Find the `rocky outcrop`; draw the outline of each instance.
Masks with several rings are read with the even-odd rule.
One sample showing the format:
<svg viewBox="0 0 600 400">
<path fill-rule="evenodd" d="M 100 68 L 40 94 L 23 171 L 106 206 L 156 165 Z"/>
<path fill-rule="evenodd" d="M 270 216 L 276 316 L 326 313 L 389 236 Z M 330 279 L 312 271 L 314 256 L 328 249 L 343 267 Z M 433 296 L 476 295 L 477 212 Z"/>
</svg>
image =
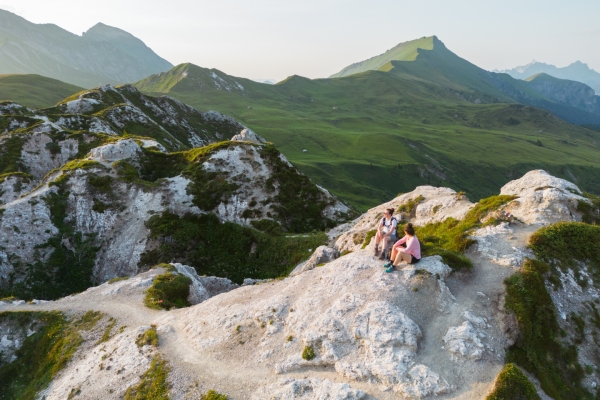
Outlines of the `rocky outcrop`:
<svg viewBox="0 0 600 400">
<path fill-rule="evenodd" d="M 260 389 L 252 395 L 252 400 L 272 399 L 285 400 L 283 399 L 314 400 L 355 400 L 366 399 L 367 395 L 362 391 L 350 388 L 350 385 L 343 383 L 334 383 L 328 379 L 322 380 L 321 379 L 281 379 L 276 383 Z"/>
<path fill-rule="evenodd" d="M 581 190 L 573 183 L 553 176 L 542 170 L 535 170 L 529 172 L 519 179 L 509 182 L 501 188 L 500 194 L 519 196 L 501 209 L 510 213 L 520 220 L 528 224 L 547 224 L 562 221 L 576 221 L 581 219 L 577 210 L 578 201 L 590 201 L 581 196 Z"/>
<path fill-rule="evenodd" d="M 429 186 L 419 186 L 414 191 L 401 195 L 390 201 L 369 210 L 357 219 L 347 225 L 341 226 L 331 231 L 328 236 L 335 241 L 335 246 L 340 252 L 349 251 L 356 251 L 362 247 L 368 231 L 375 229 L 387 208 L 392 208 L 396 210 L 394 217 L 399 221 L 409 221 L 416 225 L 424 225 L 428 223 L 442 221 L 448 218 L 462 219 L 473 205 L 466 197 L 448 188 L 437 188 Z M 401 207 L 409 211 L 400 211 Z"/>
<path fill-rule="evenodd" d="M 193 305 L 198 304 L 210 298 L 219 294 L 228 292 L 239 287 L 240 286 L 225 278 L 200 276 L 198 276 L 195 268 L 178 263 L 173 264 L 179 274 L 186 276 L 191 279 L 190 294 L 187 300 Z"/>
<path fill-rule="evenodd" d="M 316 267 L 329 262 L 332 261 L 339 256 L 339 252 L 332 248 L 325 246 L 319 246 L 308 260 L 298 265 L 290 274 L 290 276 L 294 276 L 299 274 L 313 269 Z"/>
<path fill-rule="evenodd" d="M 235 135 L 230 139 L 233 141 L 246 141 L 257 144 L 262 144 L 266 143 L 266 140 L 258 135 L 254 132 L 248 128 L 244 128 L 239 134 Z"/>
</svg>

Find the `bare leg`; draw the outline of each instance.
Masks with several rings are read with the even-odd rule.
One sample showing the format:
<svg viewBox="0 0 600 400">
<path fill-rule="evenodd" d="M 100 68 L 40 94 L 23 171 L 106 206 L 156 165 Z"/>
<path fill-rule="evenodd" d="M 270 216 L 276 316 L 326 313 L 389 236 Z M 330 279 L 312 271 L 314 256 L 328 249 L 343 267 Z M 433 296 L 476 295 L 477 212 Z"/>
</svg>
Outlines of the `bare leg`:
<svg viewBox="0 0 600 400">
<path fill-rule="evenodd" d="M 391 260 L 395 260 L 396 257 L 399 251 L 397 247 L 392 247 L 391 255 L 390 258 Z"/>
<path fill-rule="evenodd" d="M 396 266 L 396 267 L 403 261 L 407 263 L 408 265 L 412 260 L 412 255 L 408 253 L 400 251 L 394 260 L 394 266 Z"/>
</svg>

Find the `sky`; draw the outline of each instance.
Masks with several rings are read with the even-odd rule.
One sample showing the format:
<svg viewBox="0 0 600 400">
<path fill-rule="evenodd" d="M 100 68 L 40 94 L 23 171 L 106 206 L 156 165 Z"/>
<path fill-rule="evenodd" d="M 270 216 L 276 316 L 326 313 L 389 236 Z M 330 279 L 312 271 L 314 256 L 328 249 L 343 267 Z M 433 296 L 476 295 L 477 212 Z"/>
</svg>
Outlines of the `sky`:
<svg viewBox="0 0 600 400">
<path fill-rule="evenodd" d="M 527 64 L 533 59 L 562 67 L 579 60 L 600 72 L 600 0 L 503 0 L 369 0 L 306 0 L 300 1 L 278 0 L 161 0 L 102 0 L 0 0 L 0 8 L 13 12 L 34 23 L 53 23 L 73 33 L 80 34 L 99 22 L 120 28 L 141 39 L 158 54 L 175 65 L 186 61 L 208 68 L 216 68 L 228 74 L 253 79 L 271 79 L 278 81 L 295 74 L 311 78 L 328 77 L 348 65 L 382 53 L 399 43 L 425 36 L 436 35 L 454 53 L 487 70 L 506 69 Z"/>
</svg>

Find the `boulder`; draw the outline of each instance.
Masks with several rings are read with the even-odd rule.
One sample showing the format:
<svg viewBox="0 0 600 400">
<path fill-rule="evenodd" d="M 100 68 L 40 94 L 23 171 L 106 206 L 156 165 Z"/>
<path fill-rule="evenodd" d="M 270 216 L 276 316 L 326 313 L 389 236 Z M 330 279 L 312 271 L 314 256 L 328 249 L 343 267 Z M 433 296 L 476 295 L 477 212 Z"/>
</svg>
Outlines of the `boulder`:
<svg viewBox="0 0 600 400">
<path fill-rule="evenodd" d="M 532 170 L 519 179 L 511 181 L 501 188 L 500 194 L 517 196 L 519 197 L 501 208 L 527 224 L 549 224 L 561 221 L 576 221 L 580 219 L 577 207 L 579 201 L 590 201 L 581 196 L 581 190 L 574 184 L 563 179 L 554 177 L 543 170 Z"/>
<path fill-rule="evenodd" d="M 455 355 L 473 360 L 478 360 L 482 358 L 484 347 L 479 338 L 477 331 L 469 321 L 465 321 L 459 326 L 449 328 L 443 339 L 447 350 Z"/>
<path fill-rule="evenodd" d="M 235 135 L 231 138 L 231 141 L 246 141 L 258 144 L 262 144 L 266 143 L 266 140 L 248 128 L 244 128 L 239 134 Z"/>
<path fill-rule="evenodd" d="M 327 263 L 339 257 L 339 252 L 335 249 L 325 246 L 319 246 L 308 260 L 298 265 L 290 274 L 290 276 L 294 276 L 306 271 L 312 270 L 313 269 L 321 264 Z"/>
<path fill-rule="evenodd" d="M 170 264 L 173 265 L 179 273 L 188 277 L 192 280 L 192 284 L 190 286 L 190 294 L 187 300 L 193 305 L 198 304 L 210 298 L 219 294 L 228 292 L 239 287 L 240 286 L 225 278 L 199 276 L 193 267 L 176 263 Z"/>
<path fill-rule="evenodd" d="M 117 142 L 108 144 L 92 149 L 88 155 L 89 159 L 100 162 L 111 163 L 119 160 L 131 158 L 137 155 L 140 150 L 140 146 L 132 139 L 125 139 Z"/>
</svg>

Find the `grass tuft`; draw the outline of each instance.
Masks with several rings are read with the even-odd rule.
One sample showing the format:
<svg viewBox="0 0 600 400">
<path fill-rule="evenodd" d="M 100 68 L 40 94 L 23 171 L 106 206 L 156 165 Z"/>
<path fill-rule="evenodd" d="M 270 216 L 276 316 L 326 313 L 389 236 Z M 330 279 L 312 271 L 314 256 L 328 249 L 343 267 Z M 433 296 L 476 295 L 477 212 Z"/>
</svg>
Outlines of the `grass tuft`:
<svg viewBox="0 0 600 400">
<path fill-rule="evenodd" d="M 507 363 L 497 377 L 493 391 L 486 398 L 486 400 L 539 400 L 540 398 L 534 385 L 520 369 L 514 363 Z"/>
<path fill-rule="evenodd" d="M 152 286 L 146 290 L 144 303 L 147 307 L 155 309 L 164 309 L 169 310 L 173 308 L 179 308 L 190 307 L 188 299 L 190 291 L 191 279 L 181 274 L 169 272 L 158 276 L 154 280 Z"/>
<path fill-rule="evenodd" d="M 155 355 L 152 360 L 149 368 L 141 377 L 140 383 L 127 389 L 124 398 L 126 400 L 146 400 L 150 399 L 155 400 L 169 400 L 169 391 L 167 379 L 171 369 L 166 361 L 159 356 Z"/>
</svg>

